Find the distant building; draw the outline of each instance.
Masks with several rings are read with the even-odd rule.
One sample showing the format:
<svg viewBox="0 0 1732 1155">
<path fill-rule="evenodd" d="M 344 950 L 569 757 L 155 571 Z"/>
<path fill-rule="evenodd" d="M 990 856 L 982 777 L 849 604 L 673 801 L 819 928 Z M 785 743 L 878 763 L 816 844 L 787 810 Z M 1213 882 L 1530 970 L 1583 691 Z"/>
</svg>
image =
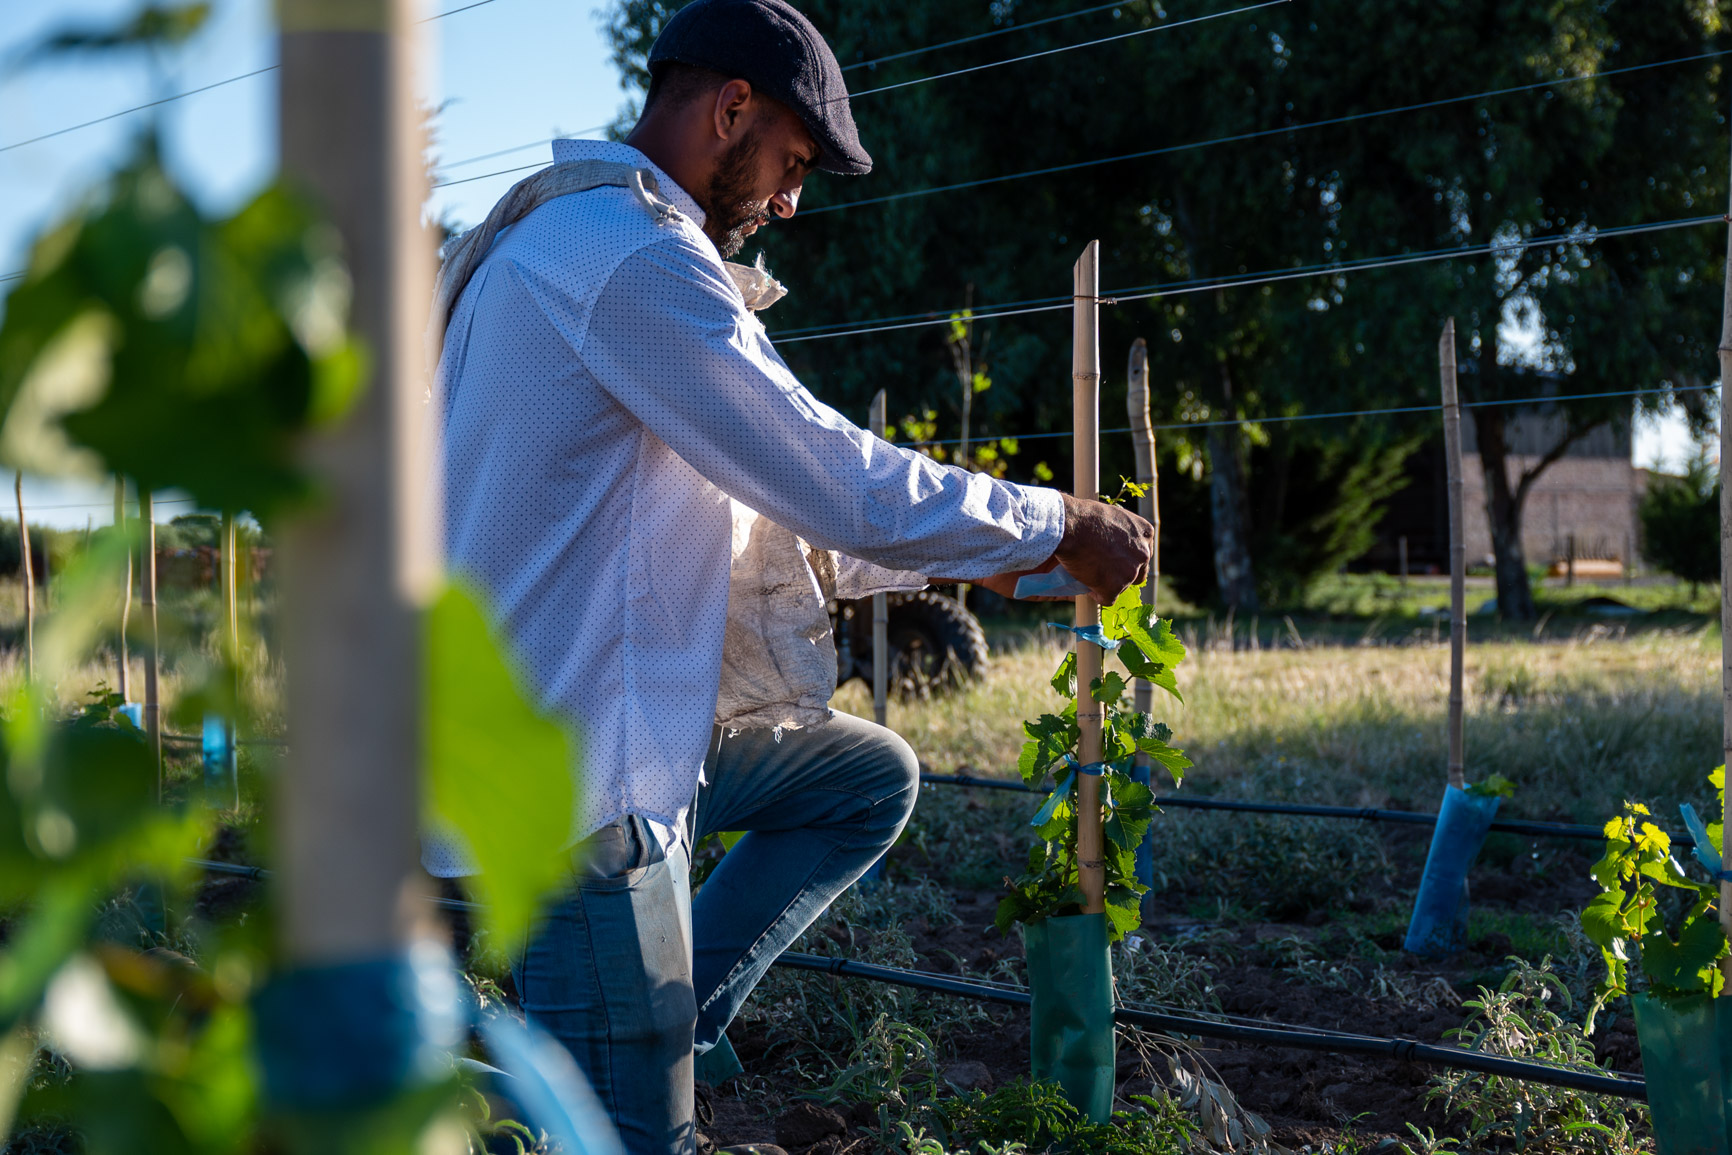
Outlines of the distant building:
<svg viewBox="0 0 1732 1155">
<path fill-rule="evenodd" d="M 1627 563 L 1638 543 L 1636 510 L 1643 487 L 1643 472 L 1634 468 L 1631 422 L 1626 418 L 1599 426 L 1575 442 L 1563 456 L 1542 472 L 1529 491 L 1522 513 L 1522 542 L 1528 564 L 1548 565 L 1566 560 L 1573 545 L 1575 558 Z M 1409 486 L 1392 499 L 1380 526 L 1378 544 L 1359 564 L 1365 568 L 1393 572 L 1398 568 L 1400 539 L 1406 537 L 1410 572 L 1448 572 L 1448 518 L 1440 416 L 1438 433 L 1408 463 Z M 1466 413 L 1463 422 L 1464 537 L 1469 567 L 1490 564 L 1492 548 L 1486 504 L 1486 488 L 1474 423 Z M 1563 431 L 1563 416 L 1551 408 L 1521 410 L 1505 428 L 1512 488 L 1524 470 L 1557 443 Z"/>
</svg>

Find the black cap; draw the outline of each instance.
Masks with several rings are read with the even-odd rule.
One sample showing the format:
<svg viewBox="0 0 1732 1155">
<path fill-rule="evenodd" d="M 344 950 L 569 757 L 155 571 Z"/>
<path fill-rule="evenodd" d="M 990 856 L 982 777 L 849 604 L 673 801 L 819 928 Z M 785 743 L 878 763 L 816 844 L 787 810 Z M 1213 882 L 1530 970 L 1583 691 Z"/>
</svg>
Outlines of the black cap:
<svg viewBox="0 0 1732 1155">
<path fill-rule="evenodd" d="M 839 64 L 823 37 L 802 14 L 783 0 L 695 0 L 676 13 L 661 30 L 650 50 L 648 61 L 652 74 L 660 64 L 677 63 L 700 67 L 747 81 L 756 89 L 792 108 L 815 138 L 821 151 L 817 168 L 836 174 L 861 175 L 871 171 L 872 159 L 859 142 Z"/>
</svg>

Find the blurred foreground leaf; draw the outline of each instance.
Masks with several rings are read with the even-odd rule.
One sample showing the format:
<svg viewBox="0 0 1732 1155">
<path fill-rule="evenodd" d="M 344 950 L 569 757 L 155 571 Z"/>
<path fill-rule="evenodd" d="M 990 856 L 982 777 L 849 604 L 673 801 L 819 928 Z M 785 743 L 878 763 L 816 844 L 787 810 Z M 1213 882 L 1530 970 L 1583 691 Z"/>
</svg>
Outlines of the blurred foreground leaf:
<svg viewBox="0 0 1732 1155">
<path fill-rule="evenodd" d="M 542 899 L 569 876 L 574 797 L 573 752 L 565 730 L 541 715 L 524 699 L 490 632 L 479 606 L 463 588 L 452 586 L 433 607 L 427 618 L 426 691 L 428 800 L 435 828 L 455 833 L 481 873 L 475 880 L 476 898 L 486 905 L 480 920 L 507 952 L 523 941 Z"/>
<path fill-rule="evenodd" d="M 0 455 L 10 464 L 47 473 L 111 473 L 129 477 L 148 490 L 182 488 L 208 509 L 249 510 L 264 518 L 311 493 L 311 484 L 296 460 L 298 436 L 310 426 L 342 414 L 364 380 L 364 360 L 346 332 L 350 288 L 334 231 L 282 187 L 269 187 L 230 220 L 209 221 L 172 181 L 148 138 L 132 162 L 113 176 L 99 194 L 37 240 L 24 278 L 8 298 L 0 328 Z"/>
</svg>

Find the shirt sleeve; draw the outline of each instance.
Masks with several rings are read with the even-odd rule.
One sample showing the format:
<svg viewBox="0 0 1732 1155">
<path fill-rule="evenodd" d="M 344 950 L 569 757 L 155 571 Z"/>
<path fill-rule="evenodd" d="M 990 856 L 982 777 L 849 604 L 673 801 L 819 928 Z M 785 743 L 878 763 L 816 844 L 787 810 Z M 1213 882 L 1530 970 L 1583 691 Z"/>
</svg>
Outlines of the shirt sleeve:
<svg viewBox="0 0 1732 1155">
<path fill-rule="evenodd" d="M 684 237 L 672 236 L 635 252 L 613 273 L 594 307 L 578 353 L 582 364 L 604 389 L 717 488 L 820 548 L 837 550 L 886 568 L 971 579 L 1036 567 L 1051 555 L 1063 537 L 1063 500 L 1055 490 L 1022 486 L 942 464 L 874 437 L 810 394 L 789 371 L 721 268 Z"/>
</svg>

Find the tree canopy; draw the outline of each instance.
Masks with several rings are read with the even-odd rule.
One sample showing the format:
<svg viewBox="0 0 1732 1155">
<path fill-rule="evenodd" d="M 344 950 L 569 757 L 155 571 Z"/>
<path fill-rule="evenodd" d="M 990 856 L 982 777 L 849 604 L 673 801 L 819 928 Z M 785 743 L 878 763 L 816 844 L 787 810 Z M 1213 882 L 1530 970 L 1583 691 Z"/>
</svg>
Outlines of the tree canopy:
<svg viewBox="0 0 1732 1155">
<path fill-rule="evenodd" d="M 1539 372 L 1561 375 L 1567 394 L 1691 388 L 1713 379 L 1719 291 L 1719 230 L 1705 226 L 1593 241 L 1597 229 L 1719 214 L 1726 195 L 1722 67 L 1716 58 L 1645 67 L 1726 47 L 1719 7 L 1696 0 L 1663 0 L 1640 6 L 1569 0 L 1543 6 L 1498 0 L 1309 0 L 1154 30 L 1211 13 L 1144 0 L 1042 24 L 1074 8 L 1056 0 L 809 0 L 801 5 L 834 46 L 848 76 L 861 137 L 878 162 L 869 178 L 813 178 L 796 218 L 760 234 L 772 268 L 794 291 L 766 320 L 788 362 L 818 394 L 860 418 L 877 388 L 889 389 L 892 416 L 934 411 L 955 426 L 957 392 L 943 324 L 808 341 L 800 330 L 911 315 L 945 319 L 971 294 L 976 307 L 1068 299 L 1070 266 L 1088 239 L 1102 239 L 1102 293 L 1117 296 L 1164 285 L 1168 292 L 1103 309 L 1106 427 L 1121 410 L 1119 355 L 1137 335 L 1148 337 L 1156 423 L 1273 419 L 1301 414 L 1437 403 L 1436 337 L 1445 317 L 1457 317 L 1464 401 L 1503 401 L 1540 394 Z M 1252 545 L 1298 529 L 1269 521 L 1284 505 L 1253 502 L 1257 471 L 1290 455 L 1337 457 L 1333 486 L 1302 495 L 1364 525 L 1363 485 L 1386 455 L 1438 425 L 1433 415 L 1161 431 L 1164 463 L 1207 482 L 1217 583 L 1235 549 L 1264 577 L 1279 553 Z M 977 438 L 1069 429 L 1068 316 L 1064 309 L 977 321 L 975 341 L 995 385 L 973 401 Z M 608 27 L 627 82 L 642 86 L 649 43 L 677 3 L 614 0 Z M 1470 250 L 1448 260 L 1215 289 L 1208 280 L 1455 249 Z M 1492 491 L 1502 576 L 1514 582 L 1519 562 L 1520 475 Z M 920 77 L 1147 29 L 1116 41 L 873 93 Z M 1064 473 L 1063 439 L 1021 442 L 1011 473 L 1025 476 L 1041 460 Z M 1569 405 L 1573 432 L 1630 411 L 1628 396 Z M 1505 407 L 1473 408 L 1488 462 L 1499 456 Z M 1131 474 L 1129 438 L 1106 439 L 1103 475 Z M 1013 27 L 1006 35 L 872 64 L 878 57 Z M 1158 154 L 1008 180 L 1006 176 L 1157 150 Z M 1525 570 L 1498 602 L 1520 613 L 1527 593 Z M 1194 556 L 1203 542 L 1168 542 Z"/>
</svg>

